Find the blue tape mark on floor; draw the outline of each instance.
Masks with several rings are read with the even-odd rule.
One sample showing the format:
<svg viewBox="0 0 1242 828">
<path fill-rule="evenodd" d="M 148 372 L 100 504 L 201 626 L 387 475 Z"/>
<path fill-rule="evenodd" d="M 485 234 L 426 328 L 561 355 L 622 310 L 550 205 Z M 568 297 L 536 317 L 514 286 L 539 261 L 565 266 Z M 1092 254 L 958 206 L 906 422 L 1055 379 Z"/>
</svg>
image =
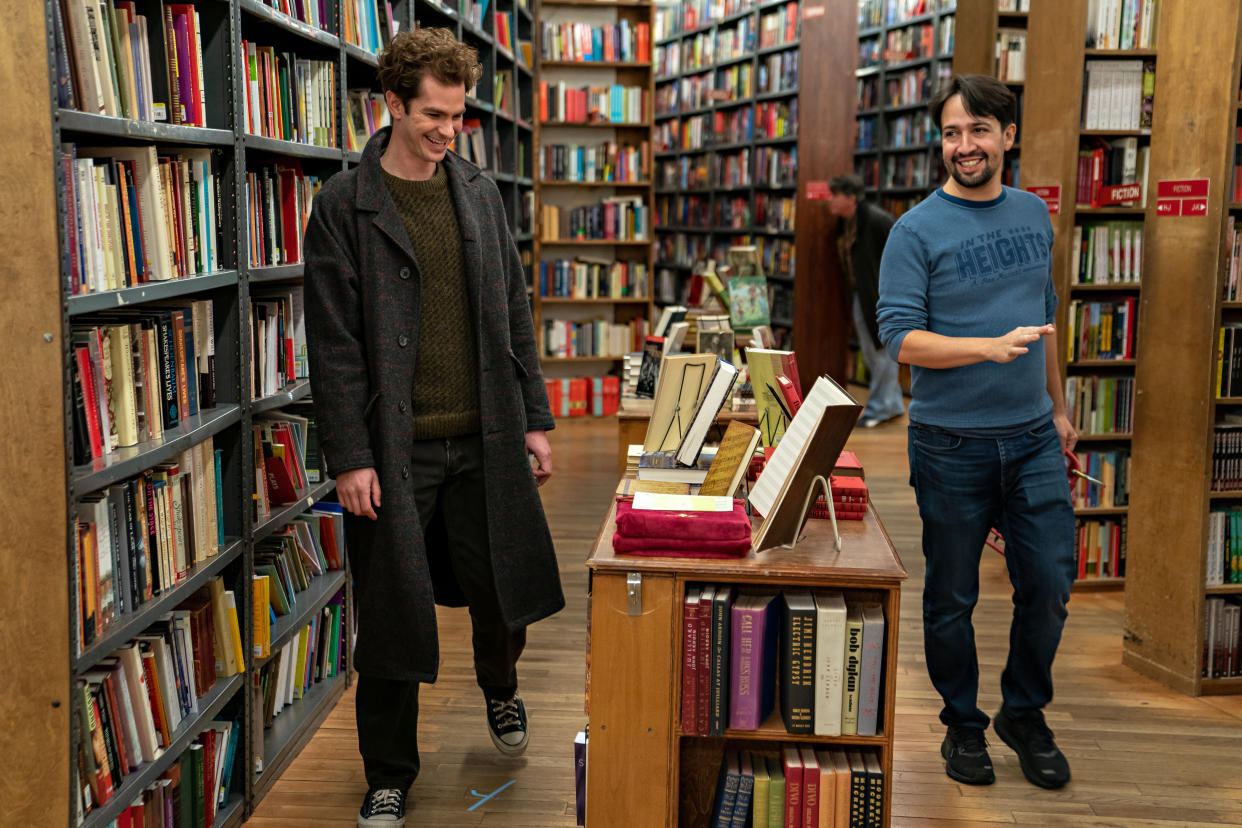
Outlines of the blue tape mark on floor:
<svg viewBox="0 0 1242 828">
<path fill-rule="evenodd" d="M 470 807 L 467 811 L 472 811 L 505 789 L 514 784 L 517 780 L 511 780 L 489 794 L 485 795 L 471 789 L 471 796 L 484 797 Z"/>
</svg>

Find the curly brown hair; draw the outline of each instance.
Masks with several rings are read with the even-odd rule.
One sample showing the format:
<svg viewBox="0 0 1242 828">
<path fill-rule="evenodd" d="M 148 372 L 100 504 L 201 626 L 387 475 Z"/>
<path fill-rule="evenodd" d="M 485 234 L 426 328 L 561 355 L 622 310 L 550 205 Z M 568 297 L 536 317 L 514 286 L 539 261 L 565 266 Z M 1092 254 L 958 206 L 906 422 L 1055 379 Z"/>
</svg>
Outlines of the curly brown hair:
<svg viewBox="0 0 1242 828">
<path fill-rule="evenodd" d="M 458 40 L 447 28 L 418 28 L 400 33 L 394 37 L 379 58 L 378 75 L 383 91 L 393 91 L 404 103 L 419 95 L 421 79 L 428 73 L 438 81 L 448 85 L 464 84 L 468 92 L 477 82 L 483 72 L 476 49 Z"/>
</svg>

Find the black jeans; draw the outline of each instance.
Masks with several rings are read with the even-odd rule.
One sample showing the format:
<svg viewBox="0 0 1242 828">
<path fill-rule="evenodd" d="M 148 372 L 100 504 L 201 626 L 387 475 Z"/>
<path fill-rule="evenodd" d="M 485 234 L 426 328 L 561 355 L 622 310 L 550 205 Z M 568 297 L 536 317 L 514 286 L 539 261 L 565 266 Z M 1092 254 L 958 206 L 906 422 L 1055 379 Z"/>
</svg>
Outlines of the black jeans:
<svg viewBox="0 0 1242 828">
<path fill-rule="evenodd" d="M 489 551 L 482 436 L 474 435 L 414 442 L 410 467 L 423 532 L 439 513 L 443 523 L 450 566 L 469 604 L 476 676 L 479 685 L 489 698 L 509 698 L 517 688 L 516 664 L 526 643 L 525 628 L 514 632 L 506 628 L 499 605 Z M 369 787 L 408 789 L 418 774 L 420 766 L 417 744 L 418 683 L 359 674 L 355 701 L 360 750 Z"/>
</svg>

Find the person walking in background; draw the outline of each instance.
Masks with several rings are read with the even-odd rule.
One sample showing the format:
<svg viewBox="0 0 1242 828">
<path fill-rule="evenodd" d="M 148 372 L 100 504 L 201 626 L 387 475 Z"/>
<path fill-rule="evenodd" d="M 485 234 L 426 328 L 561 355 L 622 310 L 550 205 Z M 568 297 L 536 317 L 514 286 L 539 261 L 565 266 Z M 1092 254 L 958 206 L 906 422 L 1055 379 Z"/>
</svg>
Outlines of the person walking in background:
<svg viewBox="0 0 1242 828">
<path fill-rule="evenodd" d="M 899 381 L 899 366 L 881 346 L 876 318 L 881 257 L 894 219 L 889 213 L 864 199 L 864 183 L 860 176 L 848 174 L 834 177 L 829 183 L 830 195 L 828 203 L 830 212 L 839 219 L 837 244 L 844 274 L 845 300 L 850 306 L 856 335 L 870 378 L 869 395 L 859 422 L 862 427 L 871 428 L 906 413 Z"/>
</svg>

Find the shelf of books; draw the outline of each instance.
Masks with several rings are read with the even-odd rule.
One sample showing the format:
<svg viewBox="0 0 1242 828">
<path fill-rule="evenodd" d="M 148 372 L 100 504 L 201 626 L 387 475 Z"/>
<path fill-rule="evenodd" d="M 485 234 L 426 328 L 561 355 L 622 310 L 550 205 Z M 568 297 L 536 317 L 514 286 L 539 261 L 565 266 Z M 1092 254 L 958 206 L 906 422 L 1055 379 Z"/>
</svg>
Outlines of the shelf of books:
<svg viewBox="0 0 1242 828">
<path fill-rule="evenodd" d="M 1138 326 L 1144 268 L 1144 246 L 1156 71 L 1154 4 L 1146 4 L 1148 17 L 1098 15 L 1085 21 L 1078 148 L 1073 202 L 1064 199 L 1063 209 L 1072 209 L 1073 222 L 1061 295 L 1064 306 L 1062 347 L 1067 376 L 1065 390 L 1071 421 L 1083 439 L 1074 453 L 1082 471 L 1090 477 L 1077 477 L 1070 486 L 1077 514 L 1077 587 L 1123 586 L 1126 573 L 1131 445 L 1133 429 Z M 1135 48 L 1142 48 L 1143 57 L 1133 57 Z"/>
<path fill-rule="evenodd" d="M 320 6 L 243 0 L 157 5 L 109 0 L 95 5 L 47 3 L 48 56 L 56 70 L 51 106 L 60 217 L 60 273 L 46 275 L 62 292 L 69 491 L 67 496 L 70 634 L 70 821 L 75 824 L 142 823 L 146 812 L 170 804 L 183 820 L 236 826 L 253 809 L 262 768 L 272 780 L 284 760 L 265 756 L 265 732 L 282 709 L 289 744 L 303 744 L 319 721 L 301 711 L 303 695 L 342 690 L 351 664 L 343 626 L 349 602 L 342 515 L 319 456 L 302 321 L 302 232 L 318 187 L 358 158 L 364 140 L 385 122 L 375 78 L 378 52 L 393 32 L 414 23 L 409 4 L 344 0 L 322 18 Z M 266 630 L 290 624 L 292 614 L 301 619 L 282 641 L 265 640 Z M 256 698 L 253 689 L 270 687 L 280 695 Z M 273 642 L 283 655 L 261 664 Z"/>
<path fill-rule="evenodd" d="M 954 72 L 956 9 L 955 0 L 861 0 L 859 7 L 855 169 L 867 186 L 867 194 L 896 217 L 917 203 L 945 179 L 939 151 L 939 136 L 926 106 L 940 84 Z"/>
<path fill-rule="evenodd" d="M 616 409 L 616 395 L 602 390 L 617 385 L 625 355 L 641 350 L 652 321 L 652 222 L 653 182 L 652 129 L 653 70 L 652 57 L 653 4 L 557 1 L 540 5 L 536 35 L 537 99 L 534 183 L 536 215 L 533 242 L 532 304 L 541 363 L 560 416 L 612 414 Z"/>
<path fill-rule="evenodd" d="M 861 465 L 834 446 L 806 450 L 840 458 L 833 477 L 833 502 L 839 522 L 835 531 L 819 503 L 795 549 L 773 546 L 760 553 L 749 551 L 752 523 L 740 511 L 713 528 L 732 523 L 734 540 L 720 540 L 717 560 L 679 558 L 671 546 L 697 531 L 690 522 L 637 520 L 624 502 L 605 519 L 587 564 L 593 570 L 589 643 L 590 766 L 587 821 L 601 825 L 832 824 L 891 825 L 895 686 L 892 679 L 898 641 L 900 585 L 906 574 L 866 497 Z M 775 459 L 757 473 L 749 450 L 759 442 L 757 429 L 733 420 L 703 477 L 704 487 L 728 493 L 751 476 L 750 498 L 762 498 L 764 474 L 785 467 Z M 673 490 L 644 463 L 636 479 L 623 479 L 618 490 L 642 498 L 644 492 Z M 806 405 L 823 406 L 821 378 Z M 858 407 L 851 404 L 843 414 L 852 423 Z M 840 532 L 840 549 L 833 554 L 834 531 Z M 772 503 L 768 512 L 780 515 L 782 506 Z M 665 549 L 657 558 L 642 550 Z"/>
<path fill-rule="evenodd" d="M 729 247 L 753 245 L 766 279 L 768 318 L 779 346 L 788 348 L 793 324 L 794 233 L 798 179 L 798 126 L 800 42 L 800 7 L 798 2 L 758 2 L 754 0 L 710 0 L 658 6 L 656 20 L 655 157 L 656 301 L 663 305 L 697 307 L 706 296 L 703 274 L 727 263 Z"/>
<path fill-rule="evenodd" d="M 1242 692 L 1242 666 L 1238 654 L 1242 608 L 1242 476 L 1237 471 L 1242 453 L 1242 335 L 1237 335 L 1242 326 L 1242 289 L 1238 288 L 1242 274 L 1242 69 L 1237 74 L 1226 175 L 1229 188 L 1224 194 L 1224 261 L 1217 298 L 1215 357 L 1212 375 L 1211 489 L 1205 548 L 1201 693 Z"/>
</svg>

